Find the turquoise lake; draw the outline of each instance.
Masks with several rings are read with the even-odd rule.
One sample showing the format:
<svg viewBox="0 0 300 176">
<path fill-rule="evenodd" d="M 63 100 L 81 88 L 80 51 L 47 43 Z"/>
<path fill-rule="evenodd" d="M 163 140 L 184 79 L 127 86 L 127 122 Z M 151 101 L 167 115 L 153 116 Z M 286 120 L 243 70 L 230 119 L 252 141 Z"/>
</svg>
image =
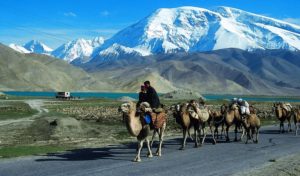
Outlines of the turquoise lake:
<svg viewBox="0 0 300 176">
<path fill-rule="evenodd" d="M 117 99 L 122 97 L 125 96 L 131 97 L 137 99 L 139 94 L 135 93 L 117 93 L 97 92 L 71 92 L 71 96 L 75 97 L 86 98 L 102 98 Z M 255 96 L 249 96 L 243 95 L 242 98 L 248 101 L 264 101 L 275 102 L 279 101 L 286 102 L 300 102 L 300 98 L 292 98 L 286 97 L 288 98 L 276 97 L 267 97 L 261 96 L 263 97 Z M 7 92 L 3 92 L 8 95 L 28 97 L 46 97 L 48 98 L 55 97 L 56 92 L 27 92 L 13 91 L 9 91 Z M 222 95 L 204 94 L 205 99 L 210 100 L 229 100 L 234 97 L 238 97 L 240 96 L 228 95 Z"/>
</svg>

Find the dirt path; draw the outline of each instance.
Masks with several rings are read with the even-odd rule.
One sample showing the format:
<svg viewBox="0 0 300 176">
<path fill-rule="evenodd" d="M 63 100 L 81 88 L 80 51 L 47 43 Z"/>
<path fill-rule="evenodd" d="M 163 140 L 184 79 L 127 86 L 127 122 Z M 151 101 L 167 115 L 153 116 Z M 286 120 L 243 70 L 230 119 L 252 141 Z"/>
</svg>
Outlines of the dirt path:
<svg viewBox="0 0 300 176">
<path fill-rule="evenodd" d="M 6 120 L 0 121 L 0 126 L 2 126 L 14 123 L 25 122 L 30 122 L 34 121 L 34 118 L 38 117 L 43 113 L 48 113 L 49 111 L 49 110 L 43 107 L 44 103 L 44 100 L 28 100 L 24 101 L 26 103 L 33 109 L 38 111 L 38 113 L 32 116 L 24 118 L 18 119 Z"/>
</svg>

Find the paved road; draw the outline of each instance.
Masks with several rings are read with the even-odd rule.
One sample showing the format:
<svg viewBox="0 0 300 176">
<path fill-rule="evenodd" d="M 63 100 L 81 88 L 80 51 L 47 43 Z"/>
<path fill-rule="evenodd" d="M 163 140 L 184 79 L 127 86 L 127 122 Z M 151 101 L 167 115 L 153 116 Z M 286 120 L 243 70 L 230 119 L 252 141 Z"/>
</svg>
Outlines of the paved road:
<svg viewBox="0 0 300 176">
<path fill-rule="evenodd" d="M 59 176 L 71 175 L 74 176 L 96 176 L 116 175 L 129 176 L 141 175 L 145 176 L 166 175 L 185 175 L 189 176 L 196 175 L 231 175 L 238 172 L 246 171 L 255 167 L 260 167 L 273 159 L 277 159 L 300 151 L 300 137 L 295 137 L 293 133 L 285 134 L 278 134 L 278 126 L 275 127 L 266 127 L 261 130 L 260 140 L 259 144 L 245 144 L 241 142 L 235 142 L 227 143 L 220 141 L 217 145 L 207 144 L 200 148 L 193 148 L 193 143 L 188 143 L 186 150 L 182 151 L 178 150 L 180 139 L 167 140 L 164 145 L 162 157 L 154 157 L 150 159 L 145 157 L 146 153 L 145 148 L 143 151 L 142 163 L 137 163 L 131 162 L 135 154 L 134 144 L 118 146 L 111 146 L 106 148 L 84 149 L 71 151 L 61 154 L 49 154 L 45 156 L 28 157 L 15 159 L 0 160 L 0 176 L 35 176 L 39 175 L 48 176 L 52 175 Z"/>
</svg>

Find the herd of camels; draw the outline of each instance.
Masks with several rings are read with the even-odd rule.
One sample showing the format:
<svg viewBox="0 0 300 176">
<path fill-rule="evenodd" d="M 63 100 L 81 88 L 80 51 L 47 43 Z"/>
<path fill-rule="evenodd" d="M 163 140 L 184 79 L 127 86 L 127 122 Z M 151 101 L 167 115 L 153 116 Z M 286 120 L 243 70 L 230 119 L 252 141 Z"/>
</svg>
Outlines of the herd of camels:
<svg viewBox="0 0 300 176">
<path fill-rule="evenodd" d="M 153 157 L 152 151 L 151 149 L 155 135 L 158 133 L 159 139 L 159 144 L 156 153 L 157 156 L 161 156 L 162 152 L 162 147 L 164 132 L 166 128 L 168 111 L 171 110 L 172 114 L 176 121 L 181 127 L 183 134 L 183 140 L 180 148 L 182 151 L 185 147 L 188 135 L 195 143 L 195 148 L 203 145 L 207 134 L 206 125 L 209 127 L 212 138 L 212 143 L 216 145 L 216 138 L 222 137 L 225 126 L 226 130 L 225 136 L 228 143 L 230 141 L 229 134 L 229 130 L 231 126 L 235 125 L 235 137 L 234 141 L 242 140 L 246 135 L 245 143 L 252 139 L 254 143 L 258 143 L 259 129 L 261 125 L 260 120 L 257 115 L 255 108 L 250 107 L 250 115 L 245 116 L 245 117 L 240 114 L 239 106 L 234 103 L 228 106 L 222 105 L 219 111 L 210 110 L 205 107 L 201 107 L 197 101 L 192 100 L 187 103 L 183 103 L 174 105 L 169 108 L 164 108 L 158 112 L 153 112 L 148 103 L 144 102 L 137 107 L 134 102 L 123 103 L 119 109 L 122 113 L 123 121 L 125 122 L 127 129 L 131 136 L 137 137 L 138 143 L 137 154 L 133 161 L 140 162 L 141 160 L 140 154 L 143 147 L 143 143 L 146 141 L 148 152 L 147 157 Z M 300 123 L 300 108 L 287 108 L 286 104 L 282 103 L 274 103 L 273 110 L 277 118 L 280 122 L 280 132 L 284 132 L 284 122 L 288 120 L 288 130 L 291 131 L 291 120 L 294 116 L 295 128 L 295 134 L 297 135 Z M 157 125 L 146 124 L 143 119 L 146 114 L 150 114 L 152 118 L 152 123 L 157 122 Z M 189 131 L 192 127 L 194 130 L 194 138 L 192 138 Z M 150 136 L 151 130 L 153 130 L 153 134 L 151 142 L 148 137 Z M 238 140 L 238 130 L 242 130 L 242 134 Z M 221 134 L 219 135 L 218 127 L 222 127 Z"/>
</svg>

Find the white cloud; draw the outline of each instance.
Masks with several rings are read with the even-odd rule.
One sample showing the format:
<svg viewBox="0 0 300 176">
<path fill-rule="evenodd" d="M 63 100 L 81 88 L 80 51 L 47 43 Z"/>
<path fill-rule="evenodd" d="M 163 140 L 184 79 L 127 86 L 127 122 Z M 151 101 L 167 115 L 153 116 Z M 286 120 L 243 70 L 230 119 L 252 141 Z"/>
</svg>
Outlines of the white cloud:
<svg viewBox="0 0 300 176">
<path fill-rule="evenodd" d="M 285 18 L 281 20 L 285 21 L 289 23 L 292 23 L 298 25 L 300 25 L 300 18 Z"/>
<path fill-rule="evenodd" d="M 105 17 L 110 15 L 110 12 L 106 10 L 105 10 L 101 12 L 100 11 L 100 15 Z"/>
<path fill-rule="evenodd" d="M 66 12 L 65 11 L 64 16 L 69 17 L 76 17 L 77 15 L 73 12 Z"/>
</svg>

